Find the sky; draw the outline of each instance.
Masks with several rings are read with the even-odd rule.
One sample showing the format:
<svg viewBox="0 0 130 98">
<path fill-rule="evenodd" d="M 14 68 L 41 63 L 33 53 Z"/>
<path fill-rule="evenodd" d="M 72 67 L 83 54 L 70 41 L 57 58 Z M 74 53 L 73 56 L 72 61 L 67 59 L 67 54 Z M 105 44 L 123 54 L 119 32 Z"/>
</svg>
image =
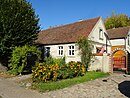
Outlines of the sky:
<svg viewBox="0 0 130 98">
<path fill-rule="evenodd" d="M 36 15 L 40 18 L 39 25 L 41 26 L 41 30 L 43 30 L 60 25 L 68 24 L 71 23 L 76 22 L 82 19 L 83 20 L 94 18 L 100 16 L 104 19 L 105 18 L 111 15 L 113 11 L 116 14 L 125 14 L 129 16 L 130 18 L 130 0 L 26 0 L 31 3 L 33 8 L 35 9 Z"/>
</svg>

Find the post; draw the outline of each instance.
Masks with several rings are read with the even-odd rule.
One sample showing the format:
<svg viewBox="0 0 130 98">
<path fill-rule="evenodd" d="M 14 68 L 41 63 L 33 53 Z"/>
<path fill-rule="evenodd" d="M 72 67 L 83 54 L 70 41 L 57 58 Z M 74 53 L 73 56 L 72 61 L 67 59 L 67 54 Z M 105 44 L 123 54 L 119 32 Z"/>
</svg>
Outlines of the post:
<svg viewBox="0 0 130 98">
<path fill-rule="evenodd" d="M 107 53 L 103 53 L 103 57 L 102 70 L 104 72 L 109 72 L 109 56 L 107 56 Z"/>
</svg>

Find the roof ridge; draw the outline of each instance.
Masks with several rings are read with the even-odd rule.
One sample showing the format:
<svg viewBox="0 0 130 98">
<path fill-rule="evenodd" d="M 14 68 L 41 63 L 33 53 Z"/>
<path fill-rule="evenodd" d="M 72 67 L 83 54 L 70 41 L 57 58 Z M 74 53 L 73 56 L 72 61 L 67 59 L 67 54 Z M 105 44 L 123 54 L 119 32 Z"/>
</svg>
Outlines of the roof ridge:
<svg viewBox="0 0 130 98">
<path fill-rule="evenodd" d="M 85 20 L 79 22 L 75 22 L 73 23 L 60 26 L 53 28 L 48 29 L 40 31 L 38 35 L 38 38 L 36 42 L 38 42 L 40 44 L 52 44 L 61 43 L 65 43 L 76 42 L 79 38 L 79 36 L 83 36 L 88 37 L 88 35 L 89 35 L 96 24 L 101 18 L 102 17 L 95 17 L 97 18 L 93 18 Z"/>
<path fill-rule="evenodd" d="M 109 29 L 106 31 L 117 29 L 129 28 L 130 30 L 130 26 L 125 26 L 127 27 L 121 27 Z"/>
<path fill-rule="evenodd" d="M 99 20 L 101 18 L 101 16 L 98 16 L 98 17 L 87 19 L 81 21 L 77 21 L 72 23 L 65 24 L 54 27 L 43 30 L 40 31 L 44 31 L 57 28 L 65 26 L 70 25 L 77 23 L 78 23 L 91 20 L 97 19 Z M 99 19 L 98 19 L 98 18 L 99 18 Z"/>
</svg>

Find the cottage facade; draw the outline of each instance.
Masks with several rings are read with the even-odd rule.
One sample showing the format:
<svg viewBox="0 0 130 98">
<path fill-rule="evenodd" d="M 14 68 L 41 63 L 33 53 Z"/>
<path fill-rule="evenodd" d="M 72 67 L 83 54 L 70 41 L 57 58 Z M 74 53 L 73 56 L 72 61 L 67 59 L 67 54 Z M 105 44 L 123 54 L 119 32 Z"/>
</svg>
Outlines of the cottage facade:
<svg viewBox="0 0 130 98">
<path fill-rule="evenodd" d="M 92 19 L 84 20 L 77 22 L 61 26 L 53 28 L 50 28 L 46 30 L 41 31 L 38 36 L 38 40 L 35 42 L 41 47 L 45 50 L 44 52 L 46 56 L 48 56 L 50 55 L 55 58 L 60 58 L 65 56 L 66 62 L 75 61 L 81 61 L 81 58 L 79 49 L 77 43 L 76 43 L 78 39 L 82 37 L 86 37 L 91 40 L 93 41 L 94 49 L 93 48 L 93 53 L 96 54 L 110 53 L 111 51 L 111 44 L 107 36 L 109 36 L 108 35 L 105 28 L 103 21 L 101 17 L 97 17 Z M 93 67 L 94 66 L 95 66 L 94 69 L 96 69 L 100 66 L 101 66 L 102 61 L 94 63 Z"/>
</svg>

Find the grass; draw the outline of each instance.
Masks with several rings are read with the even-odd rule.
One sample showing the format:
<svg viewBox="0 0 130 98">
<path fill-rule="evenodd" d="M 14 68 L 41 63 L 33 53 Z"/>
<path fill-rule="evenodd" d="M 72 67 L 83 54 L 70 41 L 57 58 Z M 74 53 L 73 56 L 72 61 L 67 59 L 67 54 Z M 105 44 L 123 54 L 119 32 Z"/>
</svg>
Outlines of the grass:
<svg viewBox="0 0 130 98">
<path fill-rule="evenodd" d="M 73 85 L 85 82 L 99 78 L 105 77 L 109 75 L 108 73 L 98 72 L 87 72 L 84 76 L 80 77 L 82 76 L 71 79 L 66 79 L 55 82 L 51 82 L 45 83 L 42 82 L 38 83 L 34 83 L 32 87 L 32 89 L 36 89 L 40 91 L 41 92 L 50 91 L 58 89 L 63 89 L 61 88 L 69 87 Z"/>
</svg>

